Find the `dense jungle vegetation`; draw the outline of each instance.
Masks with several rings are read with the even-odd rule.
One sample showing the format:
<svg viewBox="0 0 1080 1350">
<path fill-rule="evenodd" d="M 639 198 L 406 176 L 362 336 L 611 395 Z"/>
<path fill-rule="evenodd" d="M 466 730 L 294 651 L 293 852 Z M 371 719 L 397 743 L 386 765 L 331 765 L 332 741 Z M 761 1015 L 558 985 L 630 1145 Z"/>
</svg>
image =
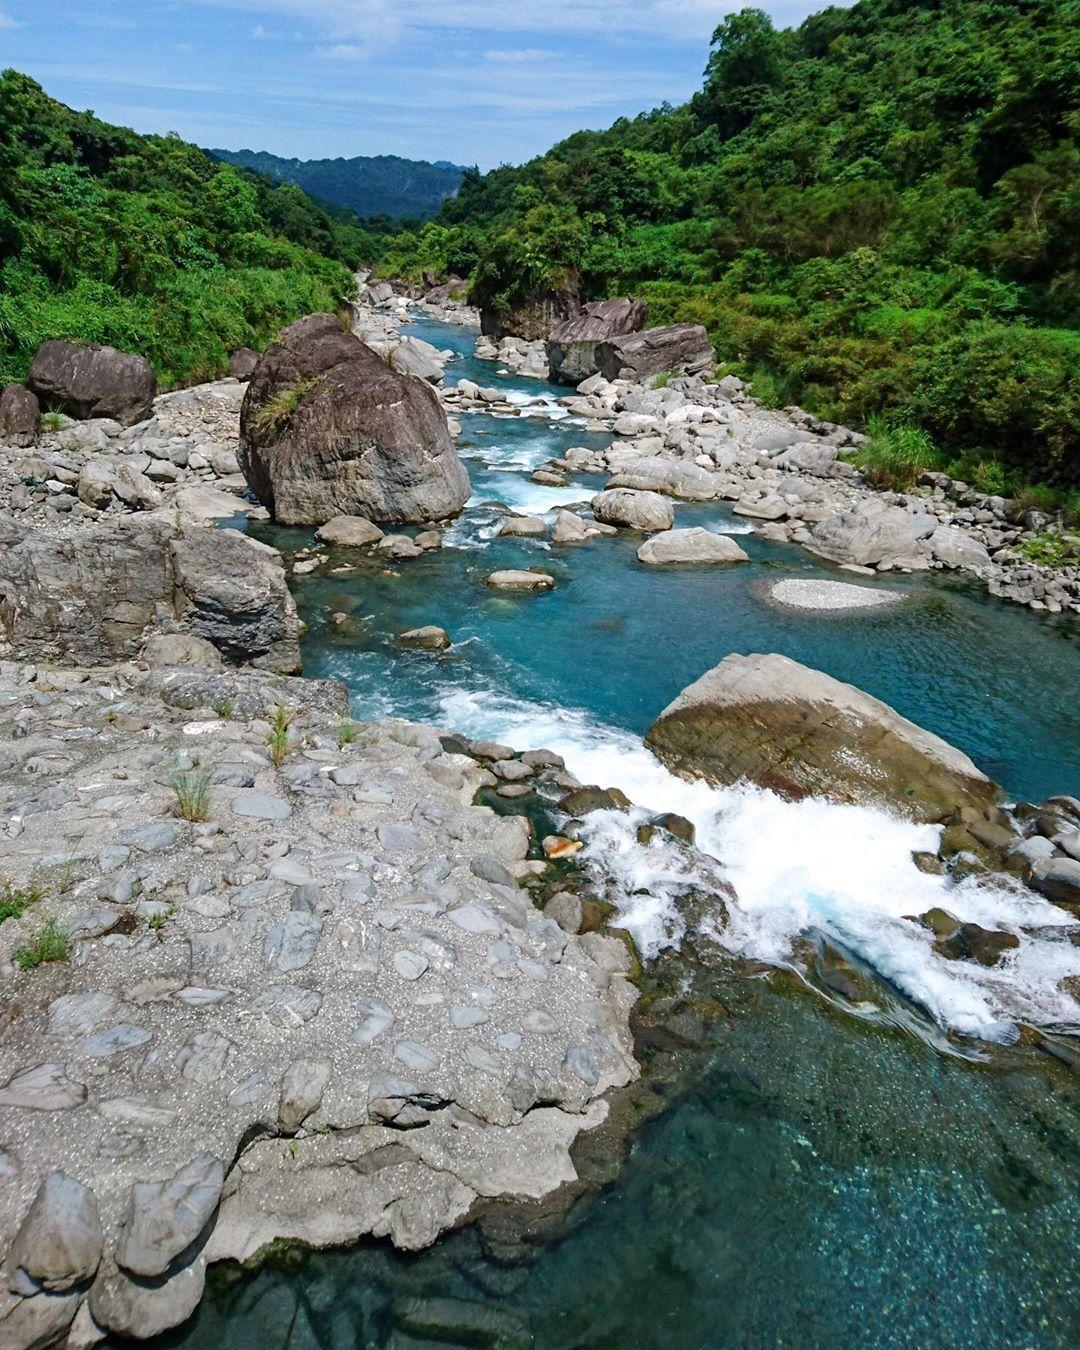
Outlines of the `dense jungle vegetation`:
<svg viewBox="0 0 1080 1350">
<path fill-rule="evenodd" d="M 524 166 L 466 175 L 459 193 L 424 229 L 393 239 L 380 264 L 384 274 L 458 273 L 470 277 L 476 300 L 510 312 L 529 290 L 569 290 L 590 298 L 633 292 L 649 299 L 653 322 L 700 321 L 708 328 L 726 368 L 752 377 L 755 394 L 775 403 L 799 402 L 825 416 L 877 426 L 881 454 L 889 453 L 889 426 L 918 460 L 950 458 L 992 492 L 1022 477 L 1076 485 L 1080 479 L 1080 7 L 1076 0 L 863 0 L 850 9 L 829 8 L 792 30 L 777 31 L 763 11 L 749 8 L 724 20 L 714 35 L 702 89 L 683 107 L 664 106 L 601 132 L 582 131 Z"/>
<path fill-rule="evenodd" d="M 142 136 L 69 109 L 47 96 L 36 82 L 10 69 L 0 76 L 0 380 L 22 379 L 38 345 L 51 336 L 106 343 L 150 357 L 164 386 L 211 378 L 226 369 L 229 351 L 241 345 L 264 346 L 281 325 L 307 312 L 339 309 L 355 288 L 350 271 L 377 247 L 352 213 L 319 205 L 292 183 L 275 184 L 215 161 L 177 136 Z"/>
</svg>

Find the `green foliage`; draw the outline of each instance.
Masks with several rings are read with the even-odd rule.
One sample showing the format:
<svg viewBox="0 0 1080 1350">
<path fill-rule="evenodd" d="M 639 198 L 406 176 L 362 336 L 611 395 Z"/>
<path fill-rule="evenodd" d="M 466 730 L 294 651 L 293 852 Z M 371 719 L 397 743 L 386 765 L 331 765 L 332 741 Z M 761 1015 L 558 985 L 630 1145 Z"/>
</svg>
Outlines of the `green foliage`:
<svg viewBox="0 0 1080 1350">
<path fill-rule="evenodd" d="M 359 729 L 356 723 L 350 718 L 343 718 L 339 724 L 338 731 L 338 746 L 339 750 L 355 742 L 359 734 Z"/>
<path fill-rule="evenodd" d="M 800 403 L 825 417 L 858 422 L 883 413 L 891 426 L 921 427 L 950 459 L 983 466 L 986 482 L 1025 476 L 1060 485 L 1080 483 L 1080 111 L 1080 8 L 1075 0 L 864 0 L 814 15 L 795 30 L 776 30 L 764 12 L 751 8 L 726 18 L 714 35 L 702 90 L 684 107 L 663 106 L 601 132 L 581 131 L 524 166 L 464 175 L 459 192 L 422 231 L 395 238 L 379 267 L 412 276 L 429 267 L 470 273 L 476 301 L 504 310 L 532 290 L 564 288 L 590 299 L 633 292 L 649 300 L 652 322 L 697 321 L 707 326 L 721 360 L 773 403 Z"/>
<path fill-rule="evenodd" d="M 34 886 L 16 887 L 11 882 L 4 882 L 0 888 L 0 923 L 10 918 L 18 918 L 27 909 L 41 899 L 44 893 L 42 889 Z"/>
<path fill-rule="evenodd" d="M 1054 533 L 1045 533 L 1021 542 L 1018 551 L 1027 559 L 1038 564 L 1051 567 L 1076 566 L 1080 564 L 1080 536 Z"/>
<path fill-rule="evenodd" d="M 941 467 L 941 456 L 926 433 L 919 428 L 908 426 L 890 427 L 882 415 L 874 415 L 868 420 L 869 441 L 859 449 L 856 460 L 865 470 L 868 480 L 876 486 L 897 491 L 908 491 L 915 486 L 921 473 L 928 470 Z"/>
<path fill-rule="evenodd" d="M 13 959 L 22 970 L 32 970 L 45 963 L 67 960 L 69 952 L 69 934 L 55 918 L 46 919 L 27 944 L 16 949 L 13 953 Z"/>
<path fill-rule="evenodd" d="M 176 797 L 176 812 L 182 819 L 192 822 L 204 822 L 209 819 L 212 794 L 213 770 L 204 768 L 196 768 L 185 772 L 179 772 L 170 779 L 170 785 Z"/>
<path fill-rule="evenodd" d="M 63 107 L 26 76 L 10 70 L 0 75 L 0 380 L 22 379 L 40 342 L 53 337 L 108 343 L 149 357 L 163 387 L 214 377 L 226 371 L 229 352 L 241 345 L 263 347 L 283 324 L 307 312 L 340 309 L 354 288 L 350 270 L 375 255 L 382 244 L 346 213 L 325 210 L 290 183 L 275 184 L 217 162 L 175 136 L 144 137 Z"/>
</svg>

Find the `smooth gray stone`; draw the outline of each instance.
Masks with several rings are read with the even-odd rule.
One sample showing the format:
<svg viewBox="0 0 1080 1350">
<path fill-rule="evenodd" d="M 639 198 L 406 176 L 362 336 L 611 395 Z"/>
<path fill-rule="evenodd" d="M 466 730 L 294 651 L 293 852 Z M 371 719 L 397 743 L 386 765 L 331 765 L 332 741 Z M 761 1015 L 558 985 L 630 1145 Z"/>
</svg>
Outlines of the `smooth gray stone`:
<svg viewBox="0 0 1080 1350">
<path fill-rule="evenodd" d="M 392 1025 L 394 1018 L 392 1010 L 384 1003 L 376 999 L 366 998 L 358 1001 L 357 1009 L 362 1019 L 350 1035 L 350 1039 L 356 1044 L 365 1045 L 370 1044 Z"/>
<path fill-rule="evenodd" d="M 497 936 L 502 930 L 502 924 L 487 906 L 479 903 L 469 903 L 449 912 L 448 916 L 455 925 L 464 931 L 476 935 Z"/>
<path fill-rule="evenodd" d="M 290 984 L 276 984 L 269 987 L 252 1005 L 252 1014 L 266 1018 L 274 1025 L 285 1028 L 300 1026 L 315 1017 L 321 1008 L 323 997 L 319 991 Z"/>
<path fill-rule="evenodd" d="M 176 842 L 179 835 L 179 827 L 167 822 L 153 822 L 136 829 L 129 837 L 129 841 L 132 846 L 142 852 L 156 852 L 172 847 Z"/>
<path fill-rule="evenodd" d="M 490 1020 L 490 1014 L 482 1008 L 473 1006 L 458 1005 L 451 1009 L 451 1022 L 456 1029 L 463 1030 L 484 1024 Z"/>
<path fill-rule="evenodd" d="M 578 1045 L 572 1045 L 567 1051 L 564 1062 L 567 1067 L 588 1086 L 593 1086 L 597 1083 L 599 1076 L 599 1071 L 595 1056 L 585 1047 Z"/>
<path fill-rule="evenodd" d="M 298 1059 L 289 1065 L 283 1078 L 279 1107 L 279 1123 L 283 1132 L 287 1134 L 295 1133 L 303 1122 L 318 1109 L 331 1074 L 331 1063 L 327 1060 Z"/>
<path fill-rule="evenodd" d="M 214 1030 L 198 1032 L 178 1053 L 177 1063 L 184 1078 L 197 1083 L 206 1084 L 218 1081 L 224 1074 L 234 1047 L 229 1039 Z"/>
<path fill-rule="evenodd" d="M 394 1047 L 394 1057 L 412 1071 L 419 1074 L 431 1074 L 437 1070 L 440 1062 L 437 1054 L 428 1047 L 414 1040 L 400 1040 Z"/>
<path fill-rule="evenodd" d="M 292 813 L 292 808 L 280 797 L 257 793 L 244 793 L 233 798 L 231 804 L 234 814 L 244 817 L 256 818 L 274 821 L 287 819 Z"/>
<path fill-rule="evenodd" d="M 270 1096 L 272 1089 L 268 1076 L 262 1071 L 256 1071 L 245 1078 L 235 1087 L 229 1095 L 229 1101 L 234 1105 L 244 1105 L 265 1099 Z"/>
<path fill-rule="evenodd" d="M 90 991 L 63 995 L 50 1002 L 47 1016 L 47 1032 L 51 1035 L 85 1035 L 102 1027 L 110 1020 L 120 1005 L 119 998 L 105 991 Z"/>
<path fill-rule="evenodd" d="M 150 1102 L 134 1098 L 113 1098 L 98 1103 L 98 1111 L 107 1118 L 122 1124 L 127 1124 L 142 1127 L 165 1127 L 174 1124 L 178 1116 L 178 1110 L 156 1106 Z"/>
<path fill-rule="evenodd" d="M 390 852 L 405 852 L 418 851 L 424 847 L 423 842 L 418 834 L 411 827 L 398 824 L 383 824 L 378 827 L 377 834 L 381 845 Z"/>
<path fill-rule="evenodd" d="M 395 953 L 393 959 L 393 965 L 398 974 L 408 981 L 416 981 L 428 970 L 429 963 L 426 957 L 418 953 L 408 950 L 402 950 Z"/>
<path fill-rule="evenodd" d="M 322 923 L 316 916 L 305 911 L 291 911 L 273 926 L 264 943 L 264 955 L 268 967 L 285 973 L 302 968 L 310 962 L 314 954 L 322 928 Z"/>
<path fill-rule="evenodd" d="M 75 1179 L 58 1170 L 49 1174 L 42 1182 L 12 1246 L 10 1262 L 50 1291 L 63 1291 L 92 1277 L 96 1271 L 101 1257 L 103 1235 L 97 1201 L 93 1191 Z"/>
<path fill-rule="evenodd" d="M 82 1104 L 88 1098 L 86 1085 L 67 1077 L 66 1066 L 61 1062 L 47 1062 L 16 1072 L 0 1092 L 0 1106 L 17 1106 L 43 1110 L 69 1109 Z"/>
<path fill-rule="evenodd" d="M 220 1198 L 225 1173 L 223 1163 L 208 1152 L 194 1159 L 167 1181 L 135 1183 L 131 1189 L 126 1220 L 116 1254 L 117 1264 L 134 1274 L 146 1277 L 162 1275 L 170 1264 L 197 1239 L 213 1214 Z"/>
<path fill-rule="evenodd" d="M 153 1033 L 146 1029 L 128 1024 L 120 1024 L 86 1037 L 81 1046 L 82 1053 L 95 1058 L 109 1058 L 148 1043 L 153 1038 Z"/>
</svg>

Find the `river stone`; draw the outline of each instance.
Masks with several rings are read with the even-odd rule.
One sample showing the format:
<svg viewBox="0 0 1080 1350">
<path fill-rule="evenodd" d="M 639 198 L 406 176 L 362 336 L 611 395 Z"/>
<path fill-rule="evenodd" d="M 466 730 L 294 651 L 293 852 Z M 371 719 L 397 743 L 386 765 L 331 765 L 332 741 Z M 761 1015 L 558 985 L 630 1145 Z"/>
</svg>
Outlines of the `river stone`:
<svg viewBox="0 0 1080 1350">
<path fill-rule="evenodd" d="M 990 554 L 984 546 L 965 532 L 953 526 L 940 525 L 929 537 L 928 542 L 935 558 L 951 568 L 975 569 L 989 566 L 991 562 Z"/>
<path fill-rule="evenodd" d="M 18 383 L 8 383 L 0 393 L 0 441 L 9 446 L 28 447 L 36 441 L 40 428 L 40 405 L 34 393 Z"/>
<path fill-rule="evenodd" d="M 595 374 L 598 370 L 596 351 L 598 344 L 640 330 L 648 320 L 648 306 L 644 301 L 627 298 L 585 303 L 581 314 L 560 324 L 551 332 L 547 348 L 549 378 L 556 383 L 577 385 Z"/>
<path fill-rule="evenodd" d="M 807 547 L 810 551 L 837 563 L 877 567 L 884 564 L 917 567 L 927 565 L 927 549 L 923 544 L 934 532 L 937 522 L 935 517 L 914 514 L 902 508 L 889 506 L 872 497 L 849 511 L 825 519 L 814 526 Z"/>
<path fill-rule="evenodd" d="M 287 819 L 291 814 L 291 807 L 280 797 L 259 793 L 244 793 L 233 798 L 231 804 L 233 813 L 240 816 L 274 821 Z"/>
<path fill-rule="evenodd" d="M 377 543 L 384 537 L 384 532 L 370 521 L 360 516 L 339 515 L 332 518 L 315 531 L 316 538 L 332 545 L 347 547 L 362 547 Z"/>
<path fill-rule="evenodd" d="M 605 490 L 592 498 L 591 505 L 597 520 L 614 526 L 652 532 L 672 531 L 674 521 L 674 511 L 670 501 L 655 492 L 616 488 Z"/>
<path fill-rule="evenodd" d="M 892 708 L 857 689 L 781 655 L 731 655 L 687 688 L 665 709 L 646 735 L 646 743 L 669 769 L 683 777 L 725 786 L 746 779 L 794 800 L 815 794 L 843 802 L 870 802 L 918 821 L 942 821 L 959 806 L 988 807 L 997 800 L 999 789 L 960 750 L 898 715 Z"/>
<path fill-rule="evenodd" d="M 548 525 L 542 518 L 525 516 L 509 516 L 502 523 L 498 531 L 498 535 L 504 537 L 545 537 L 548 531 Z"/>
<path fill-rule="evenodd" d="M 68 1077 L 65 1065 L 61 1062 L 48 1062 L 16 1072 L 5 1086 L 0 1089 L 0 1106 L 16 1106 L 39 1110 L 54 1110 L 69 1109 L 82 1104 L 87 1099 L 87 1089 L 85 1085 Z"/>
<path fill-rule="evenodd" d="M 699 373 L 712 370 L 717 360 L 704 326 L 689 324 L 678 324 L 649 329 L 603 342 L 596 347 L 596 364 L 598 372 L 607 380 L 625 378 L 639 383 L 653 376 L 674 372 Z"/>
<path fill-rule="evenodd" d="M 279 1106 L 279 1125 L 284 1134 L 294 1134 L 305 1120 L 318 1109 L 331 1074 L 331 1063 L 327 1060 L 298 1059 L 289 1065 L 283 1077 Z"/>
<path fill-rule="evenodd" d="M 323 524 L 339 515 L 360 516 L 375 522 L 415 523 L 442 520 L 458 514 L 472 492 L 467 471 L 456 453 L 438 395 L 427 381 L 400 374 L 329 314 L 315 314 L 289 325 L 263 356 L 248 385 L 241 412 L 239 462 L 253 494 L 284 524 Z"/>
<path fill-rule="evenodd" d="M 119 999 L 107 991 L 89 991 L 59 996 L 50 1003 L 47 1016 L 47 1032 L 51 1035 L 85 1035 L 98 1029 L 108 1022 L 119 1007 Z"/>
<path fill-rule="evenodd" d="M 748 555 L 730 536 L 717 534 L 703 528 L 674 529 L 655 534 L 637 549 L 638 560 L 650 566 L 660 566 L 674 564 L 726 564 L 749 561 Z"/>
<path fill-rule="evenodd" d="M 245 346 L 234 350 L 230 355 L 229 362 L 229 373 L 241 382 L 249 380 L 259 362 L 259 353 L 255 349 Z"/>
<path fill-rule="evenodd" d="M 160 667 L 173 667 L 177 666 L 212 669 L 220 668 L 222 664 L 221 654 L 215 646 L 206 639 L 188 634 L 157 634 L 149 638 L 143 650 L 143 659 L 150 665 Z"/>
<path fill-rule="evenodd" d="M 92 1190 L 58 1169 L 42 1181 L 10 1252 L 11 1263 L 50 1291 L 63 1291 L 92 1277 L 100 1261 L 103 1236 L 97 1201 Z"/>
<path fill-rule="evenodd" d="M 136 1182 L 131 1187 L 125 1224 L 116 1252 L 117 1263 L 131 1273 L 145 1277 L 162 1275 L 177 1257 L 195 1242 L 207 1224 L 219 1201 L 225 1173 L 222 1161 L 205 1152 L 179 1170 L 171 1179 L 157 1182 Z"/>
<path fill-rule="evenodd" d="M 43 408 L 56 409 L 80 420 L 101 417 L 112 418 L 126 427 L 149 417 L 156 390 L 156 379 L 152 366 L 144 357 L 121 352 L 113 347 L 51 339 L 40 345 L 27 374 L 27 387 L 35 394 Z"/>
<path fill-rule="evenodd" d="M 1053 902 L 1080 913 L 1080 862 L 1070 857 L 1057 856 L 1035 863 L 1029 884 Z"/>
<path fill-rule="evenodd" d="M 202 1255 L 162 1283 L 144 1283 L 130 1279 L 122 1272 L 97 1280 L 90 1293 L 89 1306 L 95 1323 L 122 1336 L 140 1339 L 149 1339 L 187 1320 L 198 1305 L 204 1291 L 206 1262 Z"/>
<path fill-rule="evenodd" d="M 283 973 L 303 968 L 310 962 L 317 946 L 322 927 L 321 920 L 311 913 L 302 910 L 290 912 L 272 926 L 264 942 L 264 957 L 268 966 Z"/>
<path fill-rule="evenodd" d="M 444 629 L 433 625 L 422 627 L 405 631 L 398 635 L 397 641 L 401 646 L 431 650 L 447 650 L 452 644 L 451 639 Z"/>
<path fill-rule="evenodd" d="M 510 569 L 505 569 L 491 573 L 487 578 L 486 583 L 491 589 L 517 591 L 532 591 L 554 588 L 554 577 L 547 573 Z"/>
</svg>

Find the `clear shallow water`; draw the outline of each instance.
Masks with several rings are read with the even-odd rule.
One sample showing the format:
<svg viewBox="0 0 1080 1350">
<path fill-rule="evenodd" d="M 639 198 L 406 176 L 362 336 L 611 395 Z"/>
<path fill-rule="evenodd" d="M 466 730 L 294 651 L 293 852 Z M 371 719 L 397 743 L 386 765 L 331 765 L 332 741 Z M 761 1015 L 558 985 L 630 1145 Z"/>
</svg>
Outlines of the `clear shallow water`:
<svg viewBox="0 0 1080 1350">
<path fill-rule="evenodd" d="M 605 539 L 572 549 L 493 537 L 501 516 L 485 502 L 541 513 L 588 498 L 603 482 L 580 477 L 564 490 L 537 487 L 528 472 L 571 446 L 606 443 L 544 407 L 535 418 L 462 418 L 474 498 L 440 552 L 390 569 L 368 564 L 348 575 L 298 578 L 295 594 L 306 622 L 305 673 L 347 679 L 358 717 L 406 716 L 517 745 L 557 748 L 582 780 L 622 785 L 641 805 L 689 814 L 740 900 L 719 936 L 733 953 L 783 962 L 796 935 L 815 930 L 876 970 L 914 1010 L 909 1021 L 1008 1042 L 1017 1021 L 1068 1024 L 1077 1008 L 1056 986 L 1080 961 L 1066 915 L 1023 892 L 971 888 L 943 898 L 942 883 L 915 870 L 910 850 L 934 845 L 933 834 L 857 808 L 782 803 L 768 793 L 711 790 L 674 781 L 641 746 L 640 735 L 679 689 L 732 651 L 778 651 L 854 683 L 962 747 L 1015 798 L 1076 790 L 1080 757 L 1079 649 L 1074 626 L 996 603 L 958 580 L 886 577 L 870 583 L 902 594 L 902 604 L 851 614 L 806 614 L 772 604 L 766 587 L 783 576 L 843 576 L 797 550 L 744 535 L 752 564 L 718 571 L 654 571 L 637 564 L 633 537 Z M 862 1345 L 1063 1345 L 1075 1342 L 1079 1134 L 1073 1094 L 1058 1071 L 1019 1056 L 1007 1069 L 977 1068 L 940 1053 L 923 1039 L 835 1013 L 825 1004 L 742 981 L 723 995 L 732 1014 L 699 1087 L 645 1129 L 619 1182 L 581 1212 L 561 1240 L 535 1248 L 528 1263 L 499 1264 L 471 1230 L 411 1259 L 372 1244 L 218 1290 L 174 1343 L 193 1348 L 381 1345 L 410 1325 L 402 1300 L 414 1295 L 480 1301 L 546 1346 L 815 1345 L 840 1338 Z M 591 855 L 619 887 L 623 917 L 647 952 L 676 937 L 685 865 L 666 847 L 639 848 L 624 817 L 595 817 Z M 925 934 L 904 918 L 937 902 L 970 919 L 1023 932 L 1021 951 L 993 971 L 936 957 Z M 506 377 L 471 355 L 473 334 L 425 321 L 411 331 L 461 354 L 446 373 L 550 403 L 550 385 Z M 543 566 L 558 582 L 552 594 L 508 598 L 484 587 L 487 573 L 501 566 Z M 443 657 L 399 651 L 394 634 L 428 622 L 447 628 L 456 645 Z M 676 522 L 746 532 L 724 505 L 678 505 Z M 272 530 L 266 536 L 288 549 L 310 542 L 305 532 Z"/>
</svg>

